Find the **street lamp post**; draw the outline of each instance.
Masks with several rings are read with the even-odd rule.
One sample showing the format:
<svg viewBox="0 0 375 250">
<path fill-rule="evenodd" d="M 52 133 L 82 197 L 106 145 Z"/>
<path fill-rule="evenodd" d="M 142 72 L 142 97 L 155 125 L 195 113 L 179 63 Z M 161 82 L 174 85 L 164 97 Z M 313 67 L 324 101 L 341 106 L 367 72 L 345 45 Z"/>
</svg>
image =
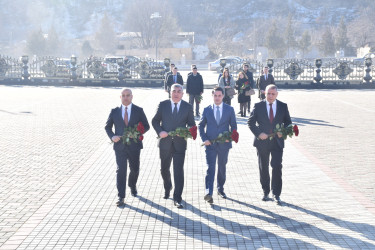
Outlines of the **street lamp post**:
<svg viewBox="0 0 375 250">
<path fill-rule="evenodd" d="M 28 80 L 30 76 L 29 72 L 28 71 L 28 65 L 27 67 L 28 61 L 29 59 L 27 55 L 23 55 L 21 59 L 21 60 L 23 64 L 22 69 L 23 69 L 22 74 L 22 79 L 24 80 Z"/>
<path fill-rule="evenodd" d="M 158 60 L 158 36 L 160 28 L 159 21 L 162 16 L 160 16 L 159 12 L 155 12 L 151 14 L 150 19 L 154 20 L 155 24 L 155 59 Z"/>
<path fill-rule="evenodd" d="M 367 57 L 365 60 L 365 66 L 367 67 L 365 71 L 366 73 L 365 77 L 362 79 L 364 79 L 366 83 L 370 83 L 370 82 L 372 78 L 370 74 L 371 71 L 372 59 L 371 57 Z"/>
<path fill-rule="evenodd" d="M 73 55 L 71 57 L 71 66 L 72 64 L 71 71 L 71 81 L 73 81 L 77 80 L 77 71 L 76 73 L 77 67 L 76 68 L 77 61 L 77 57 Z"/>
<path fill-rule="evenodd" d="M 119 67 L 118 68 L 118 81 L 123 81 L 123 80 L 125 77 L 123 72 L 124 70 L 124 60 L 121 56 L 120 58 L 117 58 L 117 63 Z"/>
<path fill-rule="evenodd" d="M 320 74 L 321 70 L 320 68 L 322 65 L 322 59 L 316 59 L 315 62 L 315 66 L 317 67 L 316 72 L 316 77 L 314 77 L 315 82 L 316 84 L 320 84 L 322 79 L 321 75 Z"/>
</svg>

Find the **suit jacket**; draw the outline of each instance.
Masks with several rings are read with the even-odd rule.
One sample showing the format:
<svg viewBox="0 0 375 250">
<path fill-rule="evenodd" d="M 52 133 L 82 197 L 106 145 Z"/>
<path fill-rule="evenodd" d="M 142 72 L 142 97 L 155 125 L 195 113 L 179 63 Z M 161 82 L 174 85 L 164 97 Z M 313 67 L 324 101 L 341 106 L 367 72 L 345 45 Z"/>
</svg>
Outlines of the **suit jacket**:
<svg viewBox="0 0 375 250">
<path fill-rule="evenodd" d="M 223 110 L 219 125 L 217 123 L 214 114 L 213 106 L 211 105 L 207 107 L 203 110 L 202 117 L 199 123 L 199 128 L 200 136 L 203 142 L 207 140 L 213 140 L 217 138 L 219 134 L 225 131 L 230 131 L 237 130 L 237 126 L 235 114 L 233 107 L 224 103 L 223 104 Z M 232 148 L 232 142 L 222 143 L 224 147 Z"/>
<path fill-rule="evenodd" d="M 111 109 L 111 112 L 107 120 L 105 127 L 106 132 L 110 140 L 114 135 L 121 136 L 123 135 L 125 127 L 125 123 L 122 114 L 122 110 L 121 106 Z M 143 123 L 145 130 L 145 134 L 150 128 L 150 126 L 144 112 L 142 108 L 133 104 L 132 105 L 131 111 L 128 127 L 133 127 L 139 123 L 139 121 Z M 129 145 L 124 144 L 122 139 L 113 145 L 114 150 L 122 150 L 126 147 L 137 149 L 142 149 L 143 145 L 142 141 L 135 142 L 131 140 L 131 144 Z M 112 129 L 114 124 L 115 131 L 114 133 Z"/>
<path fill-rule="evenodd" d="M 173 78 L 173 74 L 172 74 L 168 75 L 168 76 L 166 85 L 167 89 L 171 89 L 169 88 L 175 83 Z M 181 75 L 177 73 L 177 83 L 181 85 L 183 85 L 183 79 Z"/>
<path fill-rule="evenodd" d="M 258 147 L 266 146 L 269 140 L 270 139 L 262 140 L 258 139 L 258 137 L 262 132 L 268 134 L 276 128 L 276 124 L 284 123 L 284 127 L 285 127 L 292 123 L 290 115 L 288 109 L 287 104 L 277 100 L 276 116 L 274 118 L 271 124 L 268 116 L 267 109 L 266 105 L 267 105 L 266 101 L 263 101 L 256 103 L 248 121 L 248 125 L 250 129 L 255 136 L 253 146 Z M 282 148 L 284 148 L 284 139 L 276 136 L 272 140 L 277 140 L 277 144 Z"/>
<path fill-rule="evenodd" d="M 166 73 L 164 79 L 165 77 L 164 82 L 164 86 L 165 90 L 169 90 L 168 89 L 167 81 L 170 74 L 171 76 L 173 73 L 174 72 L 170 71 Z M 177 72 L 178 75 L 181 73 Z"/>
<path fill-rule="evenodd" d="M 179 127 L 195 126 L 194 114 L 192 105 L 182 100 L 176 118 L 173 117 L 172 111 L 171 100 L 167 100 L 160 102 L 155 115 L 152 120 L 152 125 L 158 136 L 161 131 L 169 132 L 174 130 Z M 186 150 L 186 142 L 185 138 L 168 136 L 165 138 L 160 138 L 158 145 L 160 149 L 169 150 L 171 149 L 173 143 L 176 149 L 182 150 Z"/>
<path fill-rule="evenodd" d="M 261 75 L 258 80 L 257 83 L 259 92 L 258 93 L 258 97 L 261 99 L 265 99 L 265 95 L 260 93 L 262 89 L 264 91 L 268 85 L 272 84 L 276 84 L 275 83 L 273 75 L 269 74 L 267 76 L 267 80 L 265 79 L 265 75 Z"/>
</svg>

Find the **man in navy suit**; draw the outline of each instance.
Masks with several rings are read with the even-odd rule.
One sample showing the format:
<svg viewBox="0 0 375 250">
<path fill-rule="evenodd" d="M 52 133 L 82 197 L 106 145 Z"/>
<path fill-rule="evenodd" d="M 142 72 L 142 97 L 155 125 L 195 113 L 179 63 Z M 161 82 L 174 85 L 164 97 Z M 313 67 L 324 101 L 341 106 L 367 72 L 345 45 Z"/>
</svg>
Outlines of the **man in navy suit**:
<svg viewBox="0 0 375 250">
<path fill-rule="evenodd" d="M 203 199 L 210 203 L 213 203 L 213 197 L 212 199 L 216 164 L 216 158 L 218 161 L 217 187 L 218 195 L 225 199 L 227 197 L 224 191 L 224 186 L 226 179 L 226 163 L 227 165 L 229 151 L 232 146 L 231 142 L 218 143 L 218 142 L 211 143 L 211 141 L 217 139 L 221 132 L 237 130 L 237 126 L 235 114 L 233 107 L 223 103 L 224 91 L 221 87 L 217 87 L 212 91 L 214 103 L 204 109 L 201 120 L 199 124 L 199 129 L 201 138 L 205 145 L 206 161 L 208 168 L 205 180 L 206 193 Z"/>
<path fill-rule="evenodd" d="M 184 184 L 184 162 L 187 145 L 186 139 L 178 136 L 169 136 L 168 133 L 181 127 L 190 127 L 195 126 L 195 123 L 192 105 L 182 100 L 183 92 L 183 86 L 179 84 L 173 84 L 171 87 L 171 99 L 160 102 L 155 115 L 152 120 L 152 125 L 157 134 L 160 138 L 158 145 L 160 150 L 161 168 L 161 174 L 163 179 L 165 192 L 164 199 L 168 199 L 172 188 L 170 169 L 171 162 L 173 158 L 174 183 L 175 187 L 173 196 L 174 204 L 177 208 L 183 208 L 182 201 L 182 195 Z"/>
<path fill-rule="evenodd" d="M 121 106 L 112 109 L 106 123 L 105 129 L 108 136 L 114 144 L 113 147 L 115 152 L 117 167 L 117 180 L 118 200 L 116 204 L 123 207 L 124 203 L 126 182 L 127 170 L 127 162 L 129 162 L 130 171 L 128 184 L 131 189 L 132 196 L 137 197 L 137 190 L 136 185 L 139 174 L 140 156 L 140 152 L 143 147 L 142 141 L 138 139 L 136 143 L 131 139 L 129 145 L 123 143 L 122 136 L 126 127 L 135 127 L 140 121 L 143 125 L 146 133 L 150 127 L 148 121 L 142 108 L 135 105 L 132 102 L 133 95 L 131 89 L 122 89 L 120 98 L 122 103 Z M 115 132 L 111 129 L 115 126 Z"/>
<path fill-rule="evenodd" d="M 269 136 L 275 129 L 277 124 L 281 124 L 283 123 L 286 128 L 291 122 L 291 118 L 289 113 L 287 104 L 276 99 L 278 95 L 278 88 L 274 85 L 268 85 L 265 90 L 267 100 L 256 103 L 248 121 L 248 125 L 250 129 L 255 136 L 253 145 L 256 147 L 257 151 L 260 174 L 260 180 L 263 191 L 263 196 L 262 200 L 265 201 L 269 200 L 270 186 L 269 161 L 271 164 L 272 170 L 272 178 L 271 185 L 273 194 L 278 205 L 281 205 L 281 201 L 280 196 L 282 188 L 282 160 L 284 144 L 284 140 L 281 133 L 274 135 L 272 140 L 270 140 Z M 271 162 L 270 162 L 270 154 L 271 156 Z"/>
</svg>

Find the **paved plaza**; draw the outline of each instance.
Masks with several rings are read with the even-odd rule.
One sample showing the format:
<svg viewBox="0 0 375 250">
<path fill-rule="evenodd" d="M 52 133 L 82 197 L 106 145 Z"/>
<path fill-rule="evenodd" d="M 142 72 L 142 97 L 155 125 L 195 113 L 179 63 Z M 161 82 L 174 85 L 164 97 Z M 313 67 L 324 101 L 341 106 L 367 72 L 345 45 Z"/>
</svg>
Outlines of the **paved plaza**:
<svg viewBox="0 0 375 250">
<path fill-rule="evenodd" d="M 253 136 L 247 126 L 247 118 L 237 117 L 240 140 L 230 151 L 225 189 L 229 199 L 222 199 L 214 193 L 214 206 L 210 205 L 204 201 L 205 154 L 199 138 L 195 141 L 189 139 L 185 163 L 185 186 L 183 196 L 184 209 L 175 208 L 171 199 L 165 200 L 160 168 L 160 162 L 155 131 L 151 128 L 145 135 L 138 186 L 139 197 L 132 197 L 128 188 L 125 200 L 126 206 L 118 209 L 115 204 L 117 197 L 114 152 L 104 129 L 105 123 L 111 109 L 120 104 L 120 88 L 0 86 L 0 249 L 204 249 L 375 249 L 375 137 L 374 133 L 375 115 L 375 90 L 280 90 L 279 99 L 288 103 L 293 122 L 300 126 L 300 136 L 287 140 L 284 152 L 282 206 L 278 206 L 274 201 L 263 202 L 255 149 L 252 145 Z M 160 89 L 133 88 L 134 104 L 143 106 L 150 124 L 158 103 L 168 95 Z M 212 102 L 210 91 L 206 88 L 202 105 L 206 106 Z M 240 108 L 235 99 L 232 103 L 237 114 Z"/>
</svg>

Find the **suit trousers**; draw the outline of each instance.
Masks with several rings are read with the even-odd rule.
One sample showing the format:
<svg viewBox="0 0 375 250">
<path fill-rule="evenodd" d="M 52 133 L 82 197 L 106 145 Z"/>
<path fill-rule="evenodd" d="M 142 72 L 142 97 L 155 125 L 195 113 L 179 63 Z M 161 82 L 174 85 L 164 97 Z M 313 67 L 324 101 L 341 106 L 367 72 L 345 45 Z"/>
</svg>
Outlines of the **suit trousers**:
<svg viewBox="0 0 375 250">
<path fill-rule="evenodd" d="M 213 188 L 215 175 L 216 163 L 216 158 L 218 161 L 217 185 L 217 191 L 224 192 L 224 186 L 226 179 L 226 165 L 228 160 L 229 148 L 220 147 L 219 143 L 215 143 L 209 146 L 206 146 L 206 161 L 208 168 L 206 174 L 205 181 L 206 193 L 212 196 L 213 192 Z"/>
<path fill-rule="evenodd" d="M 194 101 L 196 105 L 196 109 L 195 114 L 198 115 L 199 113 L 199 101 L 198 103 L 197 98 L 201 95 L 194 95 L 190 94 L 189 97 L 189 102 L 194 108 Z"/>
<path fill-rule="evenodd" d="M 271 182 L 272 192 L 274 196 L 280 196 L 282 188 L 282 162 L 283 150 L 277 143 L 276 138 L 272 139 L 273 140 L 266 139 L 263 146 L 257 147 L 258 160 L 260 175 L 260 181 L 264 194 L 267 195 L 270 193 L 270 183 L 269 164 L 270 162 L 272 169 L 272 178 Z M 270 160 L 270 154 L 271 156 L 271 163 Z"/>
<path fill-rule="evenodd" d="M 116 159 L 117 167 L 117 183 L 118 197 L 125 198 L 126 179 L 127 175 L 127 163 L 129 160 L 129 167 L 130 169 L 128 185 L 132 188 L 135 188 L 139 174 L 140 158 L 140 149 L 130 149 L 127 147 L 123 150 L 115 150 Z"/>
<path fill-rule="evenodd" d="M 176 150 L 172 142 L 171 150 L 166 150 L 160 149 L 161 169 L 161 174 L 163 179 L 165 191 L 169 191 L 172 187 L 171 177 L 170 170 L 170 166 L 173 158 L 173 163 L 174 183 L 175 187 L 174 189 L 173 200 L 180 203 L 182 200 L 182 194 L 184 186 L 184 164 L 185 154 L 186 150 Z"/>
</svg>

